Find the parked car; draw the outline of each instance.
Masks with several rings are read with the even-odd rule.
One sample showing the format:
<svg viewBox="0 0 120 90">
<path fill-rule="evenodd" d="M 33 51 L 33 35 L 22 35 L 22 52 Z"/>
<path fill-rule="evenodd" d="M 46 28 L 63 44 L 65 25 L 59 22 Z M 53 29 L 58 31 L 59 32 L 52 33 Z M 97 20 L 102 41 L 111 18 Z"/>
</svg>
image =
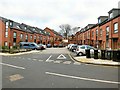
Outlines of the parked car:
<svg viewBox="0 0 120 90">
<path fill-rule="evenodd" d="M 51 44 L 47 44 L 47 48 L 51 48 L 53 46 Z"/>
<path fill-rule="evenodd" d="M 40 46 L 39 47 L 36 43 L 32 42 L 20 42 L 20 48 L 25 49 L 29 49 L 36 50 L 34 49 L 39 50 L 41 49 Z"/>
<path fill-rule="evenodd" d="M 69 49 L 71 45 L 74 45 L 72 44 L 68 44 L 67 49 Z"/>
<path fill-rule="evenodd" d="M 40 46 L 41 50 L 42 50 L 46 49 L 46 45 L 42 44 L 37 44 Z"/>
<path fill-rule="evenodd" d="M 91 46 L 87 45 L 78 45 L 76 51 L 75 51 L 77 56 L 79 56 L 86 55 L 86 51 L 84 50 L 89 49 L 90 49 L 90 53 L 93 54 L 95 49 L 96 51 L 97 49 Z"/>
<path fill-rule="evenodd" d="M 58 47 L 64 47 L 63 44 L 59 44 Z"/>
<path fill-rule="evenodd" d="M 71 46 L 70 51 L 74 52 L 77 48 L 77 44 L 75 44 Z"/>
<path fill-rule="evenodd" d="M 55 43 L 53 47 L 58 47 L 57 43 L 56 45 Z"/>
</svg>

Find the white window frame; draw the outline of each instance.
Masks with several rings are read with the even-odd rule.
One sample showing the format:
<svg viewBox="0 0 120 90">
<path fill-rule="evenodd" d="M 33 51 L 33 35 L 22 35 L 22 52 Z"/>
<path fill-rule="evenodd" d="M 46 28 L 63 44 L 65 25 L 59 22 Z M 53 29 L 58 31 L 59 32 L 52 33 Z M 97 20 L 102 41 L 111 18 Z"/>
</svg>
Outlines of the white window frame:
<svg viewBox="0 0 120 90">
<path fill-rule="evenodd" d="M 23 39 L 23 34 L 21 32 L 20 37 L 20 39 Z"/>
<path fill-rule="evenodd" d="M 8 46 L 8 42 L 6 40 L 4 43 L 5 46 Z"/>
<path fill-rule="evenodd" d="M 17 33 L 15 32 L 13 32 L 13 38 L 17 38 Z"/>
<path fill-rule="evenodd" d="M 118 33 L 118 23 L 114 23 L 114 33 Z"/>
<path fill-rule="evenodd" d="M 106 28 L 106 35 L 110 35 L 109 34 L 110 29 L 108 25 Z"/>
<path fill-rule="evenodd" d="M 103 30 L 101 28 L 100 31 L 100 37 L 102 37 Z"/>
</svg>

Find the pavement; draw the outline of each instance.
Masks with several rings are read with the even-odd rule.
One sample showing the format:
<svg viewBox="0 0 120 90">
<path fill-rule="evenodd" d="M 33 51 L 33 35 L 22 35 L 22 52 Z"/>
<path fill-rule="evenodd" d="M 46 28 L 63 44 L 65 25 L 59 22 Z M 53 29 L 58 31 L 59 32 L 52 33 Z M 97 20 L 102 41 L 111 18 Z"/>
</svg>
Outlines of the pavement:
<svg viewBox="0 0 120 90">
<path fill-rule="evenodd" d="M 33 50 L 32 51 L 24 52 L 11 54 L 9 53 L 1 53 L 0 51 L 0 55 L 5 56 L 11 56 L 18 55 L 22 55 L 27 54 L 40 52 L 41 51 Z"/>
<path fill-rule="evenodd" d="M 113 66 L 120 66 L 120 62 L 118 62 L 111 60 L 106 60 L 98 59 L 90 58 L 86 58 L 86 56 L 77 56 L 73 53 L 70 53 L 71 57 L 76 61 L 83 63 L 90 64 L 100 65 Z"/>
</svg>

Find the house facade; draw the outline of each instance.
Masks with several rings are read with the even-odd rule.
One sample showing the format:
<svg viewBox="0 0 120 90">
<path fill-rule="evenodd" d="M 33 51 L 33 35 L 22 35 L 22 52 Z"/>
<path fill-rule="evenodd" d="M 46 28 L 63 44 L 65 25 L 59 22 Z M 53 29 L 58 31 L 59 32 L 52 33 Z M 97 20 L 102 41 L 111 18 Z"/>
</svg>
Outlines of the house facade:
<svg viewBox="0 0 120 90">
<path fill-rule="evenodd" d="M 79 44 L 84 44 L 93 46 L 100 49 L 116 49 L 120 48 L 120 36 L 119 38 L 120 34 L 120 9 L 117 8 L 117 9 L 114 8 L 108 12 L 108 16 L 100 16 L 98 19 L 98 23 L 96 24 L 89 24 L 84 28 L 83 28 L 78 32 L 77 32 L 75 36 L 79 37 L 78 39 L 77 37 L 76 43 Z"/>
<path fill-rule="evenodd" d="M 55 42 L 54 38 L 57 37 L 61 36 L 60 37 L 62 40 L 62 38 L 63 37 L 58 34 L 55 34 L 58 32 L 54 33 L 56 32 L 46 32 L 46 28 L 45 30 L 40 29 L 40 28 L 28 25 L 23 23 L 19 23 L 2 17 L 0 17 L 0 44 L 1 48 L 3 46 L 8 46 L 9 48 L 14 46 L 18 46 L 20 42 L 34 42 L 38 44 L 42 43 L 43 44 L 49 44 L 51 40 L 52 42 L 52 39 L 54 43 Z"/>
</svg>

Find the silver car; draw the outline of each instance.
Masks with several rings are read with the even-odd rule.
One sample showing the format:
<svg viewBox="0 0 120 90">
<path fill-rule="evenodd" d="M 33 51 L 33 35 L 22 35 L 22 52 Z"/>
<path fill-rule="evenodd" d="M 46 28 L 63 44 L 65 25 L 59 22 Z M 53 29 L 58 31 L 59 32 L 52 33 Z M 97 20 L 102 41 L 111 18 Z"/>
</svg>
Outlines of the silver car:
<svg viewBox="0 0 120 90">
<path fill-rule="evenodd" d="M 88 45 L 78 45 L 76 51 L 75 51 L 77 56 L 81 56 L 86 54 L 86 49 L 90 49 L 90 53 L 93 54 L 95 52 L 93 51 L 97 49 L 93 47 Z"/>
</svg>

